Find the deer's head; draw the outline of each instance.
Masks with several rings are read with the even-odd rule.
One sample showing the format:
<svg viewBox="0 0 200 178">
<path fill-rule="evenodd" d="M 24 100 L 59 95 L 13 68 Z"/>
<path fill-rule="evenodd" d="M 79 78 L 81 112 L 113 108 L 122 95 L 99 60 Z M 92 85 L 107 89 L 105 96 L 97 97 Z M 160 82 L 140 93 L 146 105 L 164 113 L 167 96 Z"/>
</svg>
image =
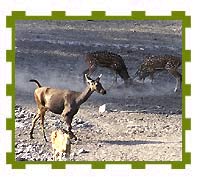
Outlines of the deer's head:
<svg viewBox="0 0 200 178">
<path fill-rule="evenodd" d="M 99 77 L 98 77 L 94 80 L 87 76 L 87 74 L 85 74 L 86 82 L 89 87 L 90 87 L 91 91 L 96 91 L 96 92 L 104 95 L 105 93 L 106 95 L 106 90 L 105 90 L 100 82 L 100 79 L 102 75 L 101 73 Z"/>
<path fill-rule="evenodd" d="M 134 78 L 138 77 L 139 80 L 143 80 L 142 79 L 144 80 L 147 76 L 148 77 L 150 73 L 149 72 L 145 67 L 141 66 L 140 66 L 136 72 Z"/>
</svg>

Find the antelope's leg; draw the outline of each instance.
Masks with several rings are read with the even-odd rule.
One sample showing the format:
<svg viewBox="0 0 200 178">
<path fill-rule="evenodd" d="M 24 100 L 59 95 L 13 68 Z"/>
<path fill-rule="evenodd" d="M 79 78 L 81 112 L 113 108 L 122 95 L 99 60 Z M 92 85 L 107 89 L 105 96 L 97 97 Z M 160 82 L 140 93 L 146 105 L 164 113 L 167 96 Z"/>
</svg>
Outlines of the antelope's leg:
<svg viewBox="0 0 200 178">
<path fill-rule="evenodd" d="M 37 113 L 37 114 L 32 121 L 32 125 L 30 133 L 30 138 L 33 139 L 34 137 L 33 136 L 33 132 L 36 122 L 40 117 L 40 114 Z"/>
</svg>

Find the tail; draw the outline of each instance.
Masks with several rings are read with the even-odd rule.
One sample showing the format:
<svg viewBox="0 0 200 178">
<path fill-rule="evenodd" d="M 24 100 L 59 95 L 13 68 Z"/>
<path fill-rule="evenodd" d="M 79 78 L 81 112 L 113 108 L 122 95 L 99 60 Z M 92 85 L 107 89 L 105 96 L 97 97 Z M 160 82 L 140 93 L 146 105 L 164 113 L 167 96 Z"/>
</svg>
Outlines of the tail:
<svg viewBox="0 0 200 178">
<path fill-rule="evenodd" d="M 31 82 L 35 82 L 38 88 L 42 87 L 40 83 L 36 80 L 35 79 L 31 79 L 31 80 L 28 81 Z"/>
</svg>

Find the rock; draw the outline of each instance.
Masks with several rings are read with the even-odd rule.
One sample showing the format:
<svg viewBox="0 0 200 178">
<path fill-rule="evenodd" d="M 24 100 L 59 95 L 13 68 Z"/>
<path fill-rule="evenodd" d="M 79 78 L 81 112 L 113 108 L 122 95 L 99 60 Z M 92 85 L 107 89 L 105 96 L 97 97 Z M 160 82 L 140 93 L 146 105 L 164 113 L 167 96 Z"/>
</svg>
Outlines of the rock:
<svg viewBox="0 0 200 178">
<path fill-rule="evenodd" d="M 104 104 L 100 106 L 99 109 L 99 113 L 103 113 L 106 112 L 106 104 Z"/>
<path fill-rule="evenodd" d="M 89 151 L 82 148 L 78 151 L 78 154 L 87 153 L 89 153 Z"/>
<path fill-rule="evenodd" d="M 85 126 L 83 124 L 79 124 L 75 126 L 78 128 L 83 128 Z"/>
<path fill-rule="evenodd" d="M 98 143 L 97 145 L 99 148 L 103 146 L 101 143 Z"/>
<path fill-rule="evenodd" d="M 97 132 L 95 133 L 101 133 L 101 130 L 99 129 L 94 130 Z"/>
<path fill-rule="evenodd" d="M 18 116 L 18 118 L 25 118 L 26 117 L 24 113 L 20 113 Z"/>
<path fill-rule="evenodd" d="M 177 114 L 181 114 L 182 112 L 183 111 L 179 109 L 177 110 L 176 111 Z"/>
<path fill-rule="evenodd" d="M 175 112 L 174 111 L 170 111 L 170 114 L 175 114 Z"/>
<path fill-rule="evenodd" d="M 21 122 L 23 120 L 20 118 L 16 117 L 15 122 Z"/>
<path fill-rule="evenodd" d="M 15 125 L 16 128 L 21 128 L 25 126 L 21 123 L 16 122 Z"/>
<path fill-rule="evenodd" d="M 18 105 L 16 105 L 15 108 L 15 112 L 21 112 L 22 111 L 22 107 Z"/>
<path fill-rule="evenodd" d="M 78 155 L 74 152 L 73 151 L 70 155 L 70 159 L 71 161 L 75 161 L 75 157 Z"/>
<path fill-rule="evenodd" d="M 29 118 L 34 118 L 35 116 L 35 114 L 33 113 L 28 113 L 27 116 Z"/>
<path fill-rule="evenodd" d="M 27 152 L 32 150 L 32 145 L 28 145 L 30 146 L 27 146 L 26 151 L 27 149 Z"/>
<path fill-rule="evenodd" d="M 43 161 L 48 161 L 48 158 L 46 157 L 41 160 Z"/>
<path fill-rule="evenodd" d="M 39 155 L 43 155 L 44 153 L 44 151 L 43 150 L 39 150 Z"/>
<path fill-rule="evenodd" d="M 23 153 L 24 150 L 22 148 L 18 148 L 16 151 L 16 154 L 20 154 Z"/>
<path fill-rule="evenodd" d="M 76 124 L 83 124 L 85 122 L 83 120 L 79 118 L 79 119 L 76 120 Z"/>
<path fill-rule="evenodd" d="M 29 161 L 27 159 L 18 157 L 17 159 L 16 157 L 16 161 Z"/>
<path fill-rule="evenodd" d="M 28 160 L 30 160 L 32 157 L 33 156 L 29 153 L 25 155 L 25 159 Z"/>
</svg>

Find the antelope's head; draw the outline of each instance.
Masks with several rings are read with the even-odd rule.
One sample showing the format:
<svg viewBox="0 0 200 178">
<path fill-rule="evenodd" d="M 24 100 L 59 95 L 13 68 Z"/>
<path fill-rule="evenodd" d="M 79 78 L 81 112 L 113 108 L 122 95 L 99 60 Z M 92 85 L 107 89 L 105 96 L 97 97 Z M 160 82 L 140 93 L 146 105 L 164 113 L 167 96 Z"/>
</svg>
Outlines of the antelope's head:
<svg viewBox="0 0 200 178">
<path fill-rule="evenodd" d="M 100 82 L 100 77 L 101 79 L 102 74 L 98 75 L 100 76 L 98 77 L 94 80 L 87 76 L 87 74 L 85 74 L 86 82 L 89 87 L 90 87 L 91 91 L 97 91 L 95 92 L 99 93 L 103 95 L 106 94 L 106 90 L 105 90 Z"/>
</svg>

